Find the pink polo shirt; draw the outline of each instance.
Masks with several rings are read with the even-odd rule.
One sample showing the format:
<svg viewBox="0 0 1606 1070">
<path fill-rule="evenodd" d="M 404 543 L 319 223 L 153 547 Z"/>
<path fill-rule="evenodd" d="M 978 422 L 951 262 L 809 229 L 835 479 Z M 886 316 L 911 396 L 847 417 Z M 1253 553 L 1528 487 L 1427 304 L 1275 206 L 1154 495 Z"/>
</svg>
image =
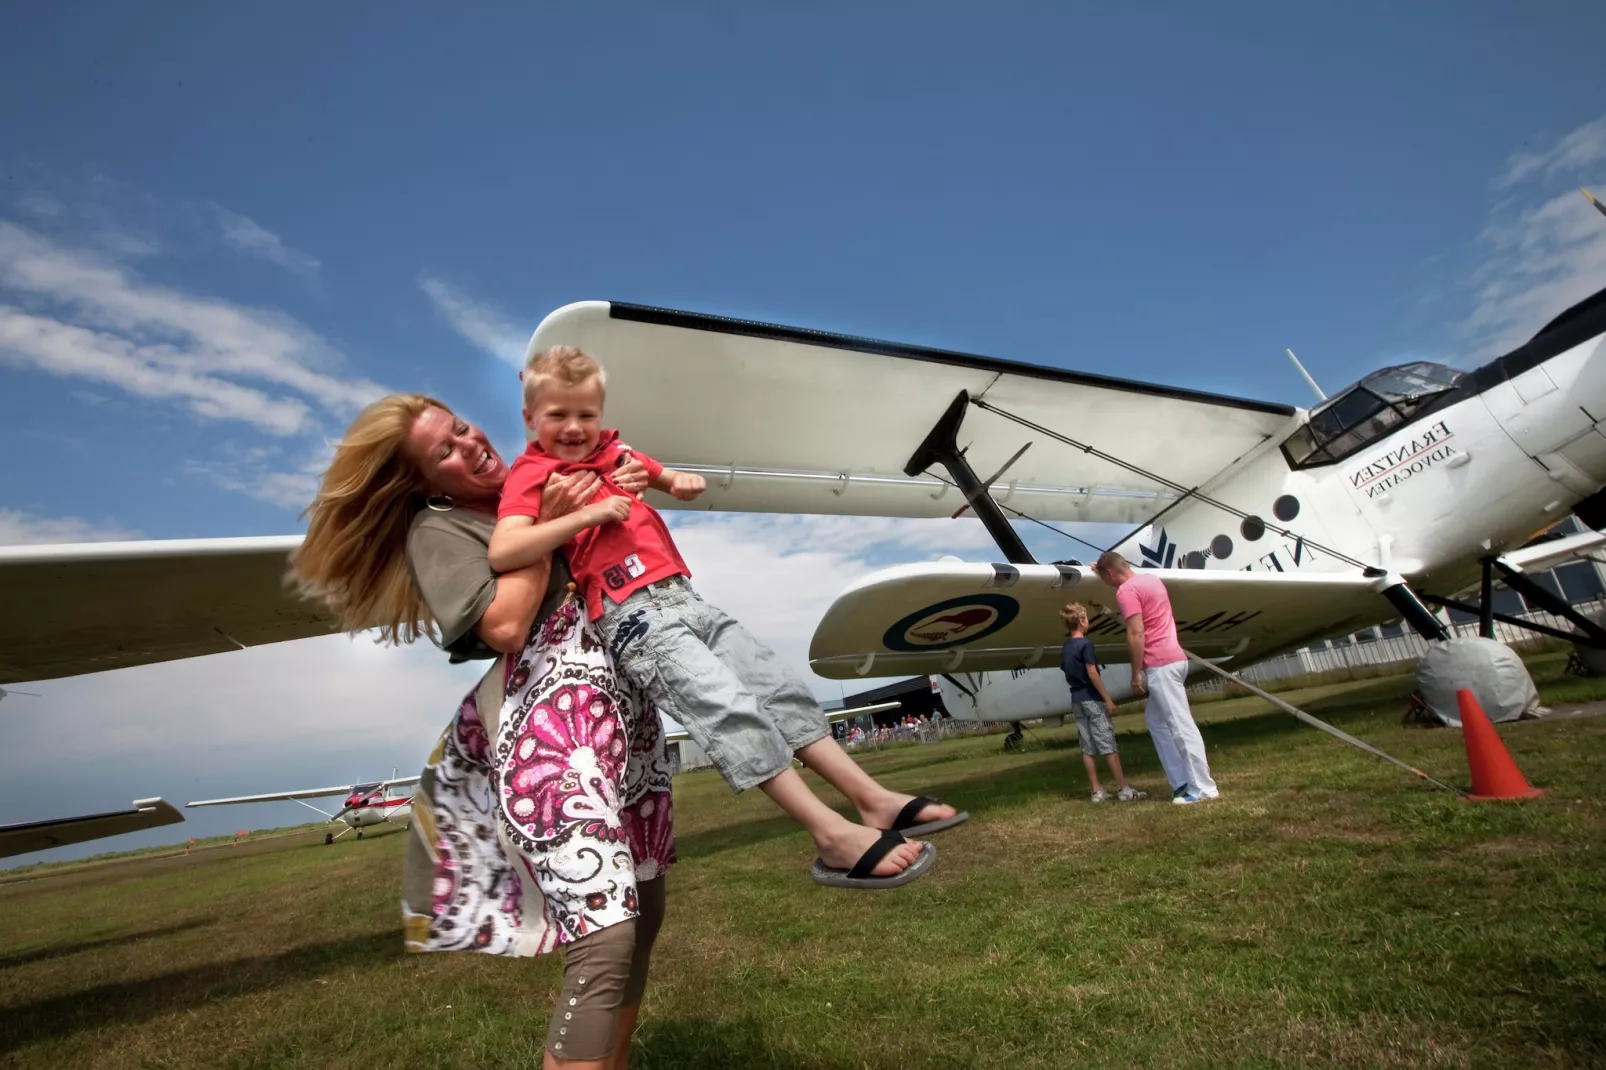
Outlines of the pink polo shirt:
<svg viewBox="0 0 1606 1070">
<path fill-rule="evenodd" d="M 1167 591 L 1159 577 L 1147 571 L 1134 570 L 1130 578 L 1116 590 L 1116 602 L 1123 621 L 1135 614 L 1141 615 L 1144 629 L 1144 668 L 1151 668 L 1187 660 L 1178 640 L 1175 621 Z"/>
</svg>

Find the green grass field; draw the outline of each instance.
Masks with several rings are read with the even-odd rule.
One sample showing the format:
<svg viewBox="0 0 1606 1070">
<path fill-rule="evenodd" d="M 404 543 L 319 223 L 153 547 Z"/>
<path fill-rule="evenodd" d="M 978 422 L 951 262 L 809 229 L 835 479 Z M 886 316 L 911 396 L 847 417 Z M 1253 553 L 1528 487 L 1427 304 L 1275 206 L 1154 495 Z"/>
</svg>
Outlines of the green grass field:
<svg viewBox="0 0 1606 1070">
<path fill-rule="evenodd" d="M 932 838 L 939 848 L 935 874 L 904 890 L 873 894 L 821 889 L 807 881 L 808 844 L 755 793 L 735 799 L 709 771 L 676 780 L 680 855 L 633 1060 L 634 1067 L 1175 1067 L 1286 1066 L 1532 1067 L 1606 1065 L 1606 803 L 1601 796 L 1606 716 L 1502 725 L 1500 732 L 1530 780 L 1550 792 L 1535 802 L 1476 805 L 1457 800 L 1250 699 L 1226 699 L 1199 707 L 1222 800 L 1202 805 L 1088 803 L 1073 728 L 1032 733 L 1022 753 L 1003 755 L 998 735 L 884 750 L 864 760 L 887 783 L 940 796 L 971 811 L 970 823 Z M 0 889 L 0 1066 L 97 1067 L 535 1067 L 559 976 L 558 959 L 510 960 L 462 954 L 406 957 L 401 950 L 397 889 L 405 836 L 395 834 L 327 847 L 314 832 L 230 848 L 33 873 Z M 1410 678 L 1395 677 L 1292 691 L 1284 696 L 1454 785 L 1467 782 L 1461 734 L 1399 726 Z M 1122 754 L 1133 780 L 1162 796 L 1165 786 L 1140 716 L 1117 718 Z M 1601 698 L 1601 684 L 1561 678 L 1554 658 L 1534 664 L 1549 702 Z"/>
</svg>

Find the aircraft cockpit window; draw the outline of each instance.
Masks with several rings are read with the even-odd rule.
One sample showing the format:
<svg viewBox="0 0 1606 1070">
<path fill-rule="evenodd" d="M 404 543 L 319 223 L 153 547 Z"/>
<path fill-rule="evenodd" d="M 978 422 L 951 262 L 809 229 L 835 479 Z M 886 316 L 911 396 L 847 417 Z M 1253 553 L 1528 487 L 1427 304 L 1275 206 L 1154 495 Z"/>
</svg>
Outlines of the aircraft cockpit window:
<svg viewBox="0 0 1606 1070">
<path fill-rule="evenodd" d="M 1292 466 L 1299 468 L 1334 463 L 1383 437 L 1434 398 L 1453 388 L 1459 373 L 1445 366 L 1422 362 L 1380 370 L 1324 403 L 1311 414 L 1308 424 L 1297 431 L 1282 446 Z"/>
</svg>

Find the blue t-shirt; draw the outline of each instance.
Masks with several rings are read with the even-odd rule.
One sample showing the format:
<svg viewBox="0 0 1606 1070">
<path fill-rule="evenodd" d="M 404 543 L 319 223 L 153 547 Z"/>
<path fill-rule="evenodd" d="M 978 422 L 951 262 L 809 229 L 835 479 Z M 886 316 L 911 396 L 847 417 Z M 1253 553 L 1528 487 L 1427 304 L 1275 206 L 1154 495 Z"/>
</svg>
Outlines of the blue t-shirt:
<svg viewBox="0 0 1606 1070">
<path fill-rule="evenodd" d="M 1085 637 L 1076 637 L 1066 641 L 1062 649 L 1061 668 L 1070 687 L 1073 701 L 1102 701 L 1101 697 L 1090 681 L 1087 668 L 1098 664 L 1093 644 Z"/>
</svg>

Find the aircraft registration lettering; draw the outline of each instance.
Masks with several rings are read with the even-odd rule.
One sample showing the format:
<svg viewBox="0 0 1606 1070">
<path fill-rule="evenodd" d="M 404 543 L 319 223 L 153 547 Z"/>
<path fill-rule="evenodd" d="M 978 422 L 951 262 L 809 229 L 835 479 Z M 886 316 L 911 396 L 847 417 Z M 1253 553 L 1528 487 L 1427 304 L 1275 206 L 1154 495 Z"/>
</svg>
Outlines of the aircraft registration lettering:
<svg viewBox="0 0 1606 1070">
<path fill-rule="evenodd" d="M 952 598 L 926 607 L 904 617 L 888 628 L 883 637 L 883 645 L 890 650 L 909 652 L 947 649 L 973 642 L 997 632 L 1012 622 L 1019 613 L 1019 603 L 1010 596 L 998 594 L 976 594 Z"/>
<path fill-rule="evenodd" d="M 1420 435 L 1401 446 L 1386 452 L 1350 475 L 1353 490 L 1364 490 L 1369 498 L 1374 498 L 1434 465 L 1455 455 L 1458 451 L 1447 443 L 1456 436 L 1445 421 L 1438 421 Z"/>
</svg>

